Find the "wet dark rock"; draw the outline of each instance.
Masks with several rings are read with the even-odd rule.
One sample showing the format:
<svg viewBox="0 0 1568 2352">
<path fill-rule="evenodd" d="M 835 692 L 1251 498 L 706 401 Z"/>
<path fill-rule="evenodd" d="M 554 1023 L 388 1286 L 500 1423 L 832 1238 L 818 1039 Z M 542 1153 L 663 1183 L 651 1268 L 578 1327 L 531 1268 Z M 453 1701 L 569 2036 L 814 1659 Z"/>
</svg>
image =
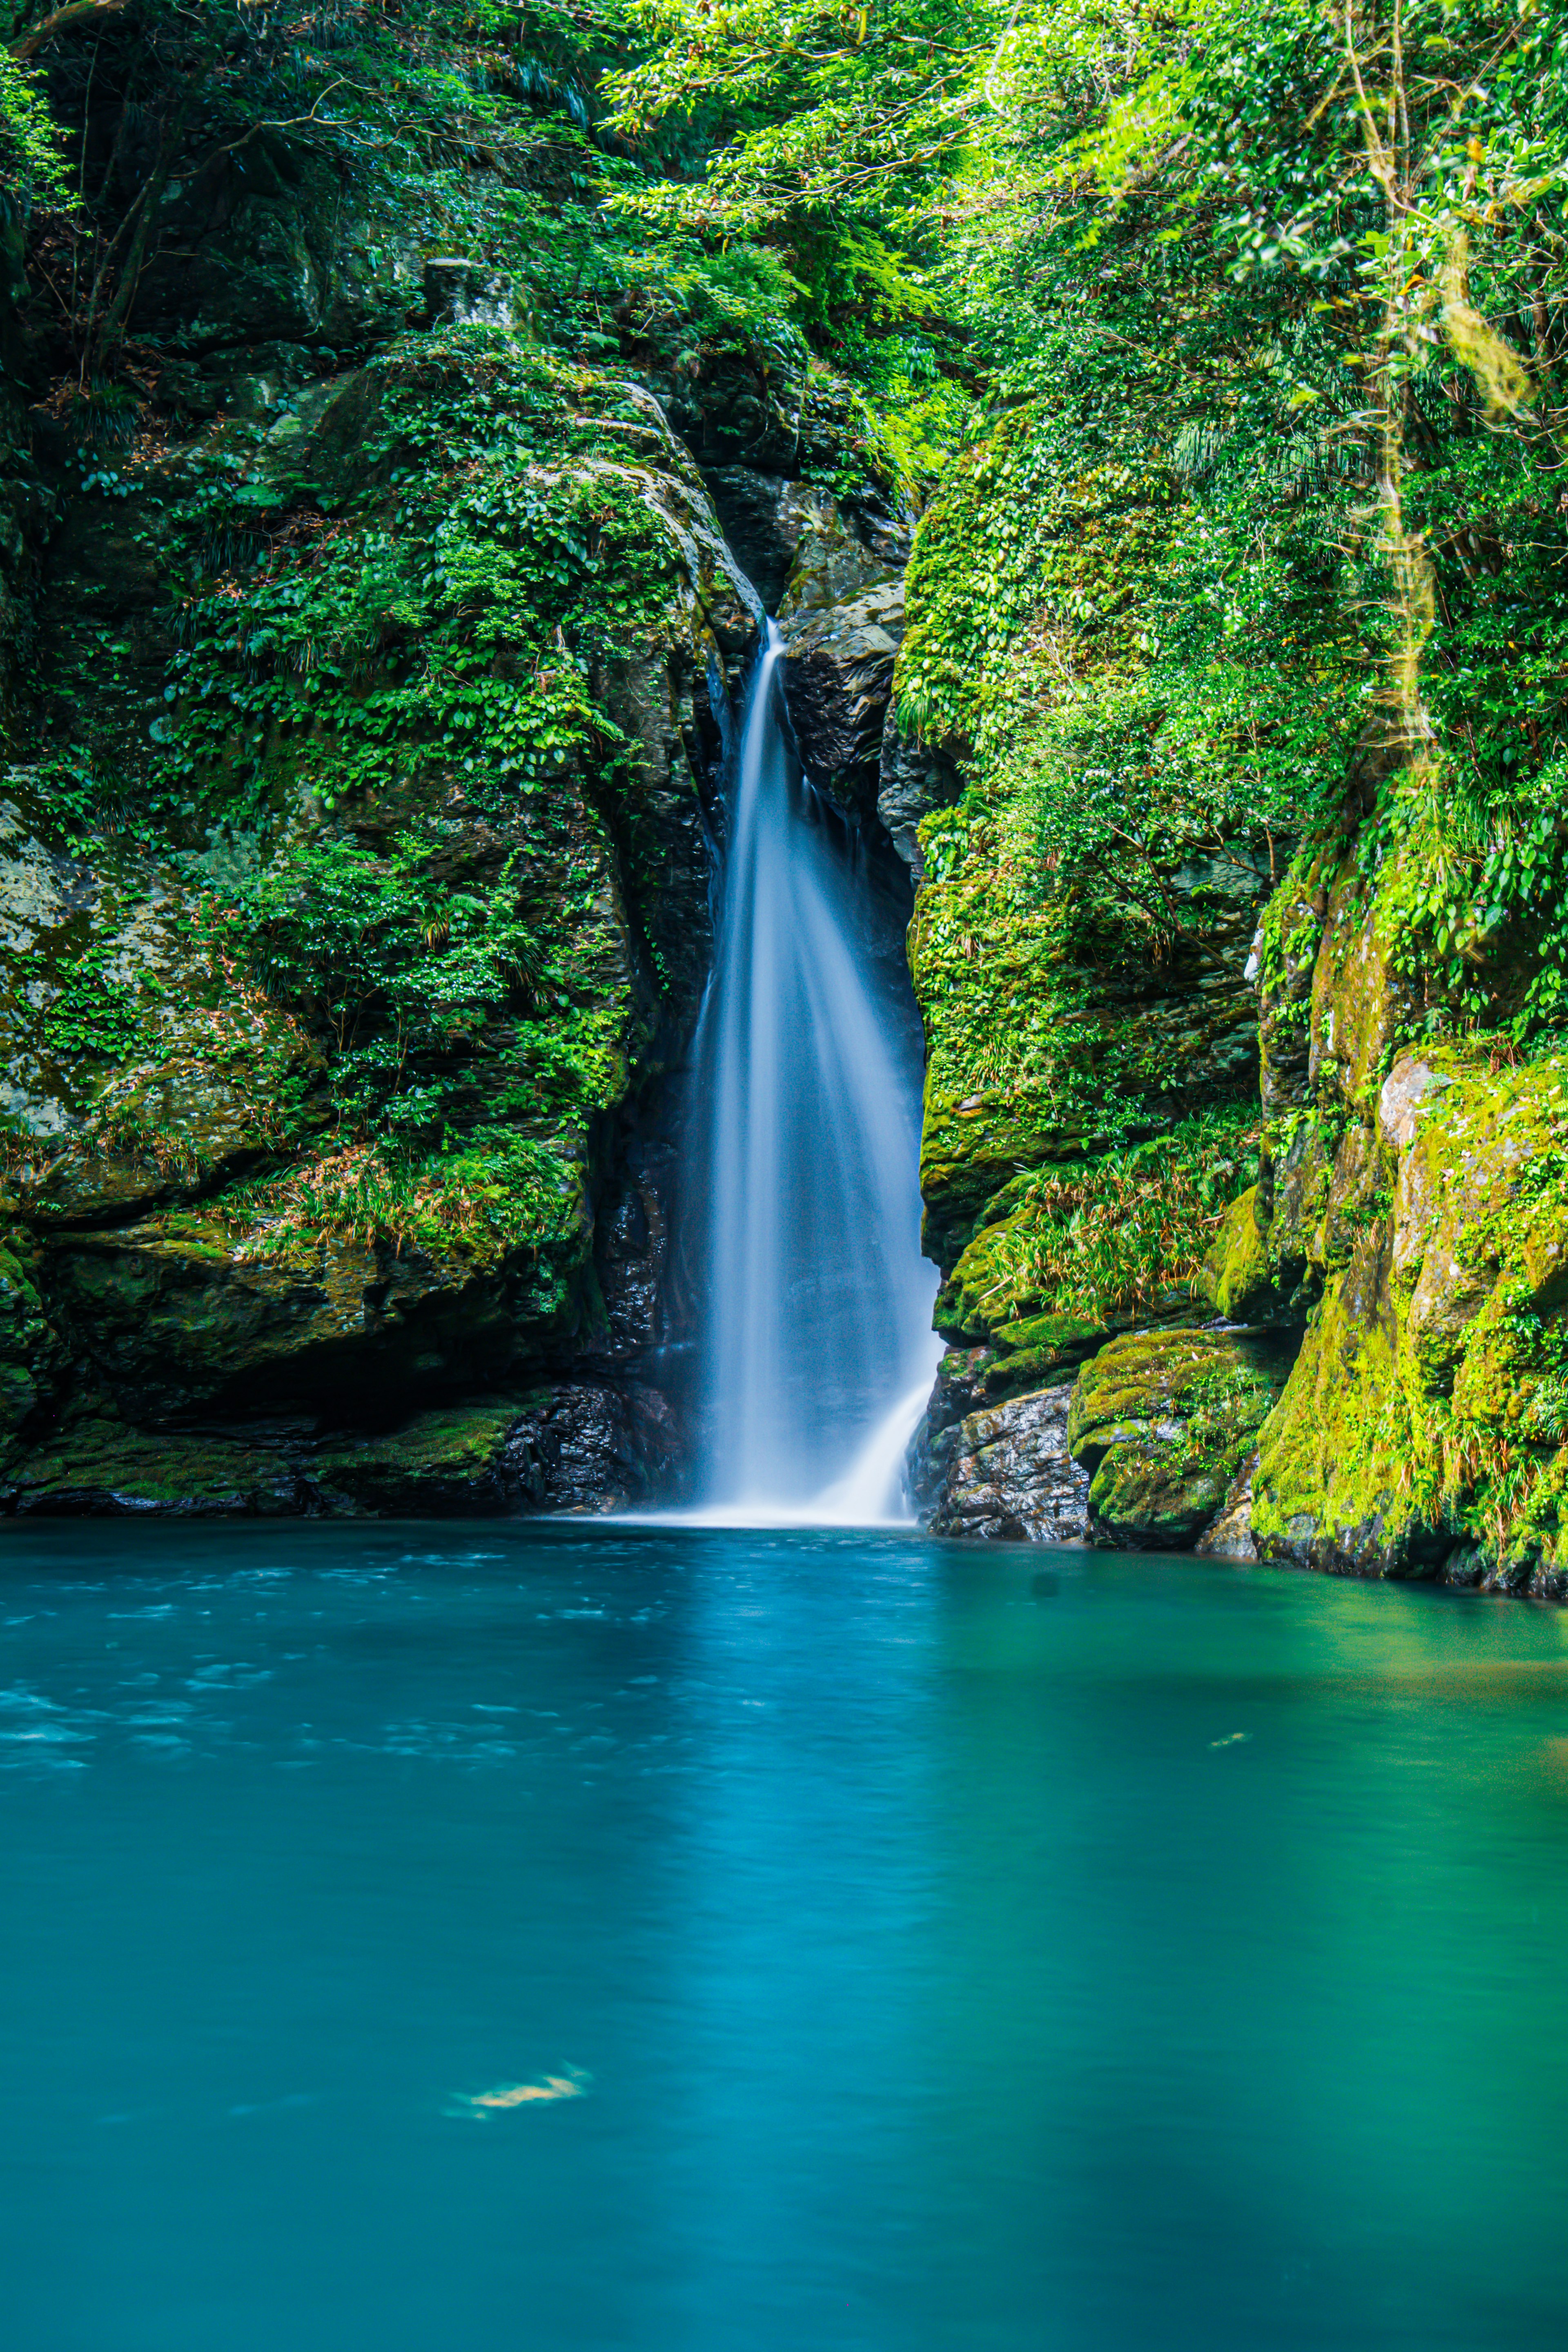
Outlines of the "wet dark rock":
<svg viewBox="0 0 1568 2352">
<path fill-rule="evenodd" d="M 841 603 L 787 604 L 780 621 L 786 637 L 784 692 L 793 734 L 807 773 L 846 804 L 866 814 L 875 810 L 879 784 L 882 736 L 891 696 L 894 664 L 904 625 L 902 580 L 896 576 L 871 583 Z"/>
<path fill-rule="evenodd" d="M 985 1402 L 985 1372 L 997 1362 L 996 1351 L 978 1347 L 971 1349 L 950 1349 L 940 1363 L 925 1413 L 910 1444 L 907 1462 L 911 1497 L 919 1516 L 927 1518 L 942 1494 L 959 1423 Z"/>
<path fill-rule="evenodd" d="M 1080 1542 L 1086 1531 L 1089 1478 L 1072 1459 L 1068 1447 L 1068 1417 L 1072 1391 L 1065 1384 L 1025 1395 L 1000 1406 L 973 1412 L 944 1432 L 941 1448 L 942 1486 L 928 1520 L 932 1533 L 998 1540 Z"/>
<path fill-rule="evenodd" d="M 385 1430 L 334 1430 L 300 1415 L 203 1427 L 145 1429 L 101 1413 L 76 1416 L 13 1460 L 0 1479 L 0 1510 L 21 1515 L 243 1517 L 287 1515 L 409 1517 L 510 1516 L 539 1510 L 597 1514 L 647 1500 L 668 1479 L 678 1432 L 663 1396 L 640 1385 L 568 1381 L 532 1391 L 438 1403 Z"/>
<path fill-rule="evenodd" d="M 796 563 L 803 541 L 819 531 L 833 502 L 814 486 L 777 474 L 764 474 L 744 467 L 709 467 L 703 476 L 728 542 L 770 614 L 776 613 Z"/>
<path fill-rule="evenodd" d="M 937 809 L 955 803 L 963 784 L 957 759 L 941 747 L 923 744 L 900 731 L 895 709 L 889 701 L 886 713 L 879 762 L 877 814 L 918 887 L 926 877 L 917 831 L 921 819 Z"/>
<path fill-rule="evenodd" d="M 568 1382 L 553 1390 L 547 1402 L 521 1420 L 508 1440 L 508 1460 L 514 1467 L 519 1487 L 552 1511 L 587 1515 L 603 1514 L 647 1500 L 666 1486 L 674 1467 L 679 1436 L 669 1406 L 660 1392 L 631 1382 L 616 1388 L 587 1382 Z"/>
</svg>

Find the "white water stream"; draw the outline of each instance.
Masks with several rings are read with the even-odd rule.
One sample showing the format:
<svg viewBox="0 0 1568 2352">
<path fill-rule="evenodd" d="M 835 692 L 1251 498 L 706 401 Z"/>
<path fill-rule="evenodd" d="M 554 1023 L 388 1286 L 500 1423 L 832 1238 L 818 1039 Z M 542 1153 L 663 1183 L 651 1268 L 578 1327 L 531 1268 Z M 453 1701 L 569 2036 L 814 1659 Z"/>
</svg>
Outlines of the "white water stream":
<svg viewBox="0 0 1568 2352">
<path fill-rule="evenodd" d="M 771 620 L 747 702 L 726 861 L 715 968 L 696 1041 L 696 1079 L 705 1220 L 703 1430 L 698 1497 L 701 1517 L 731 1523 L 871 1524 L 905 1517 L 902 1464 L 942 1351 L 930 1326 L 937 1275 L 920 1248 L 919 1075 L 901 1042 L 893 1008 L 879 1002 L 864 951 L 864 903 L 797 776 L 778 719 L 782 639 Z"/>
</svg>

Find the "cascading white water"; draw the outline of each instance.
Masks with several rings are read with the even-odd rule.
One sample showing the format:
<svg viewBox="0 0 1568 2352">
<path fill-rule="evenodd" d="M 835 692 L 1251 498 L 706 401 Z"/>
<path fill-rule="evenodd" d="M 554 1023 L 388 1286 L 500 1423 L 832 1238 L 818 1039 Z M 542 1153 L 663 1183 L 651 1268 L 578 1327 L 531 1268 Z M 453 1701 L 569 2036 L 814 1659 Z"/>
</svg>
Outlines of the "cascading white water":
<svg viewBox="0 0 1568 2352">
<path fill-rule="evenodd" d="M 770 620 L 746 708 L 726 860 L 716 963 L 697 1039 L 696 1075 L 705 1209 L 704 1396 L 700 1501 L 710 1514 L 744 1520 L 795 1518 L 858 1525 L 902 1516 L 902 1461 L 942 1350 L 930 1328 L 936 1272 L 921 1255 L 918 1176 L 919 1077 L 857 950 L 865 915 L 851 872 L 817 821 L 788 752 L 777 709 L 782 639 Z"/>
</svg>

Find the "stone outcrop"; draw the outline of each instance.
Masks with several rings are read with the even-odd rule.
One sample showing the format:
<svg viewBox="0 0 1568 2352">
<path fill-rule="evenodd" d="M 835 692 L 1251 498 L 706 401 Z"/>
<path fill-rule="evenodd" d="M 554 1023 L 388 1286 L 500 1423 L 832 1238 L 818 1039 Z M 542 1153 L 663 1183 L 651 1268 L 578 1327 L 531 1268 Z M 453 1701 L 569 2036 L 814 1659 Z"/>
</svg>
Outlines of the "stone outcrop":
<svg viewBox="0 0 1568 2352">
<path fill-rule="evenodd" d="M 919 829 L 924 817 L 956 802 L 962 790 L 962 773 L 957 756 L 945 746 L 926 744 L 899 725 L 895 706 L 889 703 L 885 719 L 879 760 L 876 813 L 917 887 L 926 877 Z"/>
<path fill-rule="evenodd" d="M 1259 1433 L 1251 1527 L 1261 1553 L 1343 1572 L 1436 1576 L 1559 1597 L 1568 1594 L 1563 1363 L 1568 1291 L 1568 1069 L 1561 1059 L 1497 1070 L 1453 1047 L 1401 1055 L 1380 1087 L 1372 1150 L 1381 1183 L 1342 1264 L 1326 1266 L 1323 1297 L 1279 1405 Z"/>
<path fill-rule="evenodd" d="M 679 1183 L 677 1073 L 709 967 L 711 840 L 722 831 L 721 773 L 757 618 L 694 457 L 634 373 L 554 371 L 505 337 L 504 290 L 479 262 L 426 256 L 331 168 L 267 132 L 171 186 L 137 320 L 161 367 L 133 463 L 115 442 L 88 466 L 78 410 L 57 403 L 18 415 L 29 459 L 0 497 L 0 637 L 30 640 L 37 692 L 16 711 L 16 761 L 0 786 L 0 1508 L 172 1511 L 597 1509 L 668 1487 L 679 1448 L 684 1299 L 671 1242 Z M 207 665 L 230 725 L 192 738 L 187 618 L 216 589 L 243 633 L 254 581 L 296 568 L 306 597 L 338 541 L 374 552 L 408 538 L 398 480 L 444 463 L 449 404 L 471 400 L 525 444 L 516 481 L 547 544 L 581 548 L 595 499 L 640 519 L 644 618 L 581 677 L 614 776 L 580 752 L 526 751 L 480 730 L 467 758 L 421 739 L 370 783 L 334 781 L 321 726 L 271 714 L 240 719 L 247 680 Z M 331 1088 L 331 1022 L 261 982 L 233 912 L 278 859 L 336 836 L 389 869 L 413 837 L 447 898 L 504 910 L 541 947 L 489 1018 L 454 1035 L 439 1059 L 453 1216 L 384 1203 L 385 1171 Z M 389 602 L 343 665 L 330 614 L 300 667 L 391 700 L 410 655 L 409 624 Z M 150 826 L 137 814 L 188 739 L 184 807 Z M 488 677 L 504 690 L 511 656 L 500 643 Z"/>
<path fill-rule="evenodd" d="M 818 504 L 796 542 L 793 566 L 777 614 L 785 646 L 784 694 L 789 724 L 801 761 L 814 783 L 863 821 L 877 816 L 882 746 L 891 697 L 894 664 L 903 628 L 903 578 L 899 546 L 881 532 L 867 530 L 853 515 L 818 496 Z"/>
<path fill-rule="evenodd" d="M 1072 1391 L 1068 1435 L 1073 1460 L 1089 1475 L 1089 1508 L 1090 1538 L 1124 1549 L 1186 1549 L 1240 1500 L 1230 1492 L 1285 1381 L 1287 1365 L 1266 1337 L 1223 1328 L 1131 1333 L 1112 1341 L 1081 1370 Z"/>
<path fill-rule="evenodd" d="M 972 1412 L 924 1442 L 926 1491 L 936 1488 L 928 1521 L 932 1533 L 987 1539 L 1062 1543 L 1083 1540 L 1089 1478 L 1072 1459 L 1067 1440 L 1070 1386 L 1063 1384 L 1020 1396 L 1002 1405 Z"/>
<path fill-rule="evenodd" d="M 880 777 L 880 754 L 903 616 L 902 582 L 897 576 L 874 582 L 841 601 L 824 605 L 786 605 L 783 619 L 786 638 L 785 694 L 791 726 L 803 763 L 811 778 L 850 808 L 875 811 Z"/>
</svg>

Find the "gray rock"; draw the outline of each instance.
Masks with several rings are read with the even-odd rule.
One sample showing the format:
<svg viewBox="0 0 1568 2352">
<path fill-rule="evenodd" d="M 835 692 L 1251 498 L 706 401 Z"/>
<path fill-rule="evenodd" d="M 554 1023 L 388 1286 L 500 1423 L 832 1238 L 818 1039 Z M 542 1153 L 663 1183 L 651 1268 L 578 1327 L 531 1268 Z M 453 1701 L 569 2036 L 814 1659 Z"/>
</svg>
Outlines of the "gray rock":
<svg viewBox="0 0 1568 2352">
<path fill-rule="evenodd" d="M 947 1457 L 942 1494 L 929 1521 L 932 1533 L 1005 1540 L 1079 1543 L 1086 1535 L 1089 1478 L 1070 1459 L 1066 1437 L 1071 1384 L 1064 1384 L 1018 1398 L 997 1408 L 973 1413 L 945 1434 Z"/>
<path fill-rule="evenodd" d="M 1256 1451 L 1237 1474 L 1215 1518 L 1193 1547 L 1196 1555 L 1243 1561 L 1255 1561 L 1260 1557 L 1251 1531 L 1252 1479 L 1258 1458 Z"/>
<path fill-rule="evenodd" d="M 895 709 L 889 703 L 880 748 L 877 814 L 918 887 L 924 880 L 924 866 L 917 833 L 920 821 L 935 809 L 953 804 L 962 791 L 962 777 L 955 759 L 940 746 L 923 744 L 900 733 Z"/>
<path fill-rule="evenodd" d="M 485 262 L 464 257 L 428 257 L 424 266 L 424 289 L 427 312 L 432 323 L 475 323 L 511 327 L 517 323 L 510 280 Z"/>
<path fill-rule="evenodd" d="M 921 1520 L 928 1518 L 941 1497 L 956 1444 L 959 1424 L 985 1403 L 984 1379 L 986 1371 L 997 1360 L 995 1351 L 986 1348 L 965 1349 L 950 1347 L 940 1363 L 926 1410 L 907 1454 L 907 1467 L 911 1497 Z"/>
<path fill-rule="evenodd" d="M 869 806 L 878 796 L 883 730 L 891 696 L 894 663 L 903 631 L 904 599 L 901 576 L 874 581 L 846 602 L 815 606 L 787 603 L 780 616 L 786 641 L 784 691 L 789 718 L 802 761 L 813 780 L 852 806 Z"/>
<path fill-rule="evenodd" d="M 770 614 L 777 612 L 796 566 L 803 546 L 825 536 L 834 528 L 837 514 L 829 495 L 808 483 L 738 466 L 706 468 L 703 477 L 730 546 Z"/>
</svg>

